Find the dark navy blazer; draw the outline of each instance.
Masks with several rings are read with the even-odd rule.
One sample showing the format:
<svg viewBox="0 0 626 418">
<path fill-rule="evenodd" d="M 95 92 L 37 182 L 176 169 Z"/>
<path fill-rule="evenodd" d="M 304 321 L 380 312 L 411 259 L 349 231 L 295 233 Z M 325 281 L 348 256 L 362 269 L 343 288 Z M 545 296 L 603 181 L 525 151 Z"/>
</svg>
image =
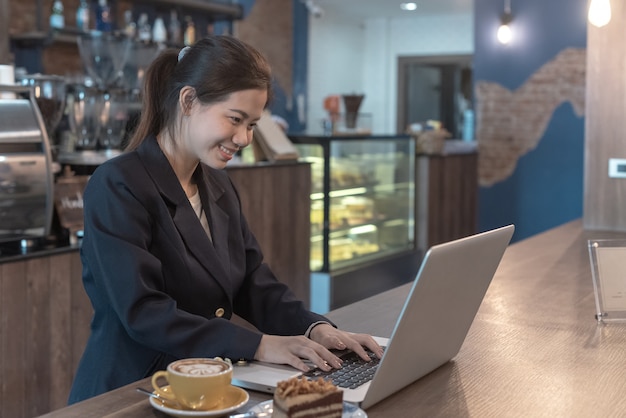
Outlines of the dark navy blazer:
<svg viewBox="0 0 626 418">
<path fill-rule="evenodd" d="M 243 216 L 238 195 L 226 172 L 200 164 L 194 175 L 209 223 L 213 242 L 206 235 L 172 168 L 153 137 L 149 137 L 134 151 L 123 154 L 98 167 L 90 179 L 84 193 L 84 237 L 81 249 L 84 285 L 94 308 L 90 337 L 76 374 L 69 401 L 73 403 L 146 377 L 178 358 L 218 356 L 234 359 L 252 359 L 263 334 L 230 322 L 231 314 L 236 313 L 265 333 L 281 335 L 302 335 L 312 323 L 328 319 L 308 311 L 286 286 L 278 280 L 263 261 L 262 253 Z"/>
</svg>

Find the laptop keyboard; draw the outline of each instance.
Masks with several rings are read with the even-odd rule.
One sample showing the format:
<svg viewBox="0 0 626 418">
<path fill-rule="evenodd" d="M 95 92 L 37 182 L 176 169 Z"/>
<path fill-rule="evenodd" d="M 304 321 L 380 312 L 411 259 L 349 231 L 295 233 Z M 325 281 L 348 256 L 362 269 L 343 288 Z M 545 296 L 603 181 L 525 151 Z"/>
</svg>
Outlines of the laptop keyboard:
<svg viewBox="0 0 626 418">
<path fill-rule="evenodd" d="M 380 359 L 374 355 L 371 351 L 367 350 L 367 354 L 371 357 L 371 361 L 367 362 L 359 357 L 357 354 L 352 351 L 340 356 L 343 361 L 342 369 L 336 369 L 326 372 L 318 368 L 313 369 L 303 375 L 310 379 L 315 379 L 320 377 L 330 381 L 338 387 L 349 389 L 355 389 L 372 379 L 378 366 Z"/>
</svg>

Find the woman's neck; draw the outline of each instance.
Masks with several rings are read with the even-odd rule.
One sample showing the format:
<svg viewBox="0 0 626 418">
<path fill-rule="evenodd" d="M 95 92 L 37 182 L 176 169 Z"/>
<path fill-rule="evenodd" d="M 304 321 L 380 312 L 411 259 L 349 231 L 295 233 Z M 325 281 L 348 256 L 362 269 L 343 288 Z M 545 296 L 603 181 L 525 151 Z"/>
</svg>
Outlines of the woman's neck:
<svg viewBox="0 0 626 418">
<path fill-rule="evenodd" d="M 157 141 L 162 151 L 168 160 L 187 196 L 190 197 L 197 193 L 197 186 L 193 179 L 193 174 L 197 167 L 199 160 L 188 155 L 181 149 L 176 147 L 173 140 L 162 135 L 157 135 Z"/>
</svg>

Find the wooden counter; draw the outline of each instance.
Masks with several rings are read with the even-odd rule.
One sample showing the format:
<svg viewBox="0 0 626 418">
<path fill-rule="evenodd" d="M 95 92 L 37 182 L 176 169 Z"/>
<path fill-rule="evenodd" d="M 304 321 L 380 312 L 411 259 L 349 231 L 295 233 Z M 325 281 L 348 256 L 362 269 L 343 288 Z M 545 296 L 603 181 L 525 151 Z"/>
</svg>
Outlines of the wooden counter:
<svg viewBox="0 0 626 418">
<path fill-rule="evenodd" d="M 92 307 L 82 285 L 82 267 L 77 248 L 66 247 L 23 255 L 13 255 L 0 258 L 0 417 L 29 418 L 65 406 L 75 371 L 89 334 L 89 327 L 92 315 Z M 226 169 L 238 189 L 244 211 L 251 229 L 258 239 L 266 260 L 278 277 L 289 285 L 299 298 L 309 304 L 309 243 L 310 225 L 309 210 L 311 178 L 309 164 L 295 163 L 276 165 L 230 166 Z"/>
<path fill-rule="evenodd" d="M 411 417 L 618 417 L 626 415 L 626 325 L 613 324 L 599 327 L 594 317 L 595 308 L 587 241 L 591 238 L 625 238 L 626 234 L 583 231 L 579 220 L 509 246 L 463 346 L 456 358 L 418 381 L 369 409 L 367 413 L 370 418 Z M 388 336 L 399 313 L 409 285 L 405 285 L 334 311 L 328 316 L 343 328 Z M 136 386 L 150 387 L 145 380 L 52 413 L 48 417 L 79 417 L 102 416 L 129 417 L 164 416 L 151 408 L 146 397 L 134 391 Z M 251 392 L 249 406 L 268 398 L 265 394 Z"/>
</svg>

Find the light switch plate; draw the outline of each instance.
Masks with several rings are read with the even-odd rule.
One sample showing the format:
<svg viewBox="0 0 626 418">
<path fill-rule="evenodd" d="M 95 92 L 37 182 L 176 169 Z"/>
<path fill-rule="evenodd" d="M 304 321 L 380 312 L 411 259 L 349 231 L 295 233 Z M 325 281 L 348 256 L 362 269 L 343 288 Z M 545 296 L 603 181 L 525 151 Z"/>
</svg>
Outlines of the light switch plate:
<svg viewBox="0 0 626 418">
<path fill-rule="evenodd" d="M 626 159 L 609 158 L 609 163 L 608 174 L 610 178 L 626 178 Z"/>
</svg>

